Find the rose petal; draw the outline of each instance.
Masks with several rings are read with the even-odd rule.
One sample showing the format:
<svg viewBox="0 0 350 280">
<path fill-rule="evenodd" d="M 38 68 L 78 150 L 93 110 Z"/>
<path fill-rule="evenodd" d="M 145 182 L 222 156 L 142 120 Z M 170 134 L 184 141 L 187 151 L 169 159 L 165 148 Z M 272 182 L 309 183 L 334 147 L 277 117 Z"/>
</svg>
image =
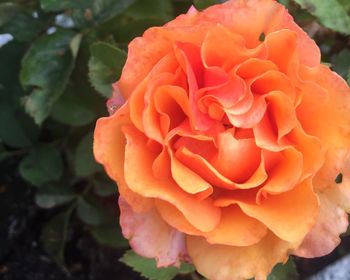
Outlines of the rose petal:
<svg viewBox="0 0 350 280">
<path fill-rule="evenodd" d="M 332 167 L 328 172 L 323 174 L 325 176 L 333 174 L 334 175 L 339 173 L 342 174 L 342 179 L 341 183 L 336 183 L 333 175 L 325 182 L 325 178 L 314 180 L 317 182 L 321 182 L 325 184 L 323 187 L 322 191 L 332 203 L 336 204 L 350 214 L 350 150 L 333 150 L 328 152 L 328 156 L 332 155 L 333 160 L 334 158 L 334 164 L 330 167 Z"/>
<path fill-rule="evenodd" d="M 238 68 L 236 74 L 245 79 L 252 79 L 262 75 L 263 74 L 268 71 L 274 70 L 274 71 L 278 70 L 276 65 L 272 62 L 271 61 L 254 58 L 249 58 L 240 64 Z"/>
<path fill-rule="evenodd" d="M 261 151 L 256 145 L 254 139 L 236 139 L 232 132 L 225 132 L 218 135 L 218 153 L 212 161 L 213 164 L 218 171 L 226 177 L 235 182 L 240 183 L 244 182 L 251 177 L 254 172 L 256 171 L 260 164 L 261 156 Z"/>
<path fill-rule="evenodd" d="M 242 247 L 222 245 L 215 245 L 207 243 L 204 238 L 192 236 L 187 236 L 187 246 L 189 254 L 198 272 L 209 279 L 216 280 L 237 280 L 254 278 L 258 280 L 266 279 L 267 274 L 269 274 L 276 263 L 288 261 L 288 250 L 294 247 L 294 246 L 278 238 L 269 232 L 260 242 L 252 246 Z"/>
<path fill-rule="evenodd" d="M 179 266 L 181 260 L 188 260 L 184 234 L 171 227 L 164 222 L 155 209 L 152 209 L 147 212 L 139 213 L 134 212 L 128 203 L 121 197 L 119 198 L 120 216 L 120 223 L 124 237 L 128 239 L 131 247 L 135 252 L 144 257 L 151 258 L 155 258 L 157 262 L 157 267 L 164 267 L 172 265 Z"/>
<path fill-rule="evenodd" d="M 190 119 L 192 125 L 195 129 L 202 130 L 206 130 L 210 128 L 213 124 L 213 120 L 209 118 L 207 114 L 203 114 L 198 107 L 198 101 L 200 97 L 197 93 L 198 89 L 202 87 L 204 78 L 204 71 L 203 64 L 199 55 L 199 48 L 194 45 L 186 43 L 177 43 L 174 50 L 179 63 L 183 70 L 186 74 L 188 79 L 188 85 L 189 103 L 192 110 L 192 115 Z"/>
<path fill-rule="evenodd" d="M 113 92 L 112 96 L 107 102 L 107 108 L 110 115 L 114 114 L 116 110 L 117 110 L 125 103 L 125 99 L 121 94 L 120 90 L 117 84 L 114 84 L 113 87 Z"/>
<path fill-rule="evenodd" d="M 193 226 L 176 207 L 169 203 L 165 201 L 159 199 L 155 199 L 155 205 L 158 211 L 158 212 L 167 223 L 172 227 L 180 231 L 181 232 L 192 235 L 203 235 L 204 233 Z"/>
<path fill-rule="evenodd" d="M 291 30 L 283 29 L 284 30 L 279 30 L 268 34 L 266 37 L 264 42 L 266 46 L 268 54 L 268 60 L 274 63 L 278 66 L 278 70 L 284 73 L 291 75 L 295 75 L 295 73 L 293 72 L 298 65 L 298 58 L 296 53 L 297 41 L 298 40 L 297 33 Z"/>
<path fill-rule="evenodd" d="M 310 180 L 306 180 L 298 185 L 290 191 L 277 195 L 269 196 L 258 204 L 257 205 L 255 200 L 248 196 L 247 192 L 236 195 L 234 193 L 226 195 L 215 200 L 215 205 L 223 207 L 237 203 L 245 214 L 258 220 L 264 224 L 281 239 L 291 242 L 297 242 L 302 240 L 314 224 L 318 213 L 319 204 L 317 196 L 313 191 L 313 188 Z"/>
<path fill-rule="evenodd" d="M 234 127 L 245 128 L 251 128 L 258 124 L 260 122 L 264 115 L 266 110 L 266 103 L 264 98 L 260 96 L 254 96 L 253 104 L 252 105 L 248 111 L 243 114 L 233 114 L 231 110 L 229 109 L 225 109 L 225 111 L 229 120 Z"/>
<path fill-rule="evenodd" d="M 246 48 L 245 43 L 245 38 L 238 33 L 234 33 L 224 26 L 220 24 L 216 24 L 207 33 L 201 47 L 201 55 L 203 63 L 206 67 L 211 66 L 218 66 L 226 70 L 228 70 L 233 67 L 233 66 L 242 62 L 246 59 L 250 57 L 261 57 L 264 55 L 263 51 L 262 46 L 258 47 L 254 49 L 250 49 Z"/>
<path fill-rule="evenodd" d="M 259 94 L 266 94 L 272 91 L 281 91 L 292 100 L 294 100 L 296 95 L 294 86 L 291 81 L 289 77 L 281 72 L 271 70 L 266 72 L 263 74 L 255 78 L 251 83 L 251 92 Z"/>
<path fill-rule="evenodd" d="M 171 164 L 170 157 L 166 148 L 164 146 L 161 152 L 155 159 L 152 164 L 152 169 L 153 175 L 156 179 L 165 180 L 169 180 L 171 177 L 171 172 L 170 168 Z"/>
<path fill-rule="evenodd" d="M 310 135 L 318 137 L 321 141 L 324 148 L 350 148 L 350 137 L 348 137 L 350 130 L 350 114 L 348 114 L 350 101 L 350 89 L 344 80 L 325 66 L 321 65 L 313 68 L 302 66 L 300 68 L 300 76 L 303 80 L 300 85 L 302 92 L 302 100 L 297 110 L 297 115 L 304 130 Z"/>
<path fill-rule="evenodd" d="M 218 244 L 234 246 L 250 246 L 257 243 L 266 235 L 267 231 L 267 227 L 257 220 L 248 216 L 236 205 L 233 205 L 222 209 L 222 214 L 220 222 L 216 228 L 212 231 L 204 234 L 208 243 L 213 244 Z"/>
<path fill-rule="evenodd" d="M 291 147 L 284 150 L 280 153 L 282 158 L 278 164 L 268 172 L 268 178 L 263 187 L 259 190 L 258 197 L 260 194 L 264 196 L 268 194 L 277 194 L 282 193 L 288 191 L 292 189 L 297 185 L 300 180 L 302 174 L 303 164 L 303 158 L 302 154 L 292 147 Z"/>
<path fill-rule="evenodd" d="M 251 1 L 227 1 L 226 3 L 208 8 L 202 16 L 201 20 L 209 20 L 212 22 L 219 22 L 235 33 L 241 34 L 245 39 L 247 48 L 253 48 L 257 46 L 261 43 L 259 39 L 262 32 L 266 34 L 281 28 L 283 18 L 285 10 L 282 5 L 278 5 L 275 1 L 269 0 L 253 0 Z"/>
<path fill-rule="evenodd" d="M 186 192 L 190 194 L 197 194 L 197 198 L 203 199 L 209 196 L 213 191 L 213 187 L 206 181 L 197 174 L 180 162 L 177 158 L 173 156 L 173 152 L 169 151 L 171 156 L 171 169 L 172 177 L 179 186 Z"/>
<path fill-rule="evenodd" d="M 346 213 L 339 207 L 329 200 L 325 194 L 319 194 L 318 196 L 320 200 L 320 211 L 316 223 L 311 230 L 306 236 L 299 248 L 292 253 L 297 256 L 309 258 L 320 257 L 328 254 L 335 249 L 341 241 L 339 235 L 343 233 L 347 230 L 348 224 L 348 217 Z"/>
<path fill-rule="evenodd" d="M 130 123 L 130 119 L 128 116 L 129 108 L 127 103 L 110 117 L 101 118 L 97 121 L 94 136 L 94 143 L 93 148 L 96 161 L 104 165 L 105 170 L 110 177 L 118 183 L 119 192 L 134 209 L 136 212 L 147 211 L 151 206 L 152 200 L 139 195 L 130 190 L 126 184 L 124 177 L 124 168 L 123 164 L 124 158 L 124 152 L 126 141 L 121 129 L 122 126 Z"/>
<path fill-rule="evenodd" d="M 302 180 L 311 176 L 317 173 L 325 162 L 325 154 L 323 150 L 322 145 L 318 138 L 313 136 L 307 135 L 298 124 L 287 136 L 290 141 L 292 141 L 293 145 L 296 149 L 302 153 L 303 157 L 303 173 Z"/>
<path fill-rule="evenodd" d="M 186 116 L 190 116 L 189 103 L 187 93 L 184 89 L 178 86 L 170 85 L 164 85 L 159 87 L 154 93 L 153 99 L 154 99 L 155 108 L 159 114 L 161 128 L 163 135 L 166 135 L 171 129 L 175 128 L 183 122 Z"/>
<path fill-rule="evenodd" d="M 219 208 L 213 206 L 210 199 L 198 200 L 194 199 L 191 195 L 181 190 L 173 180 L 158 180 L 153 177 L 151 167 L 156 156 L 146 147 L 145 140 L 146 142 L 145 136 L 134 128 L 129 126 L 130 127 L 124 127 L 124 131 L 127 141 L 125 152 L 125 160 L 124 164 L 125 174 L 125 180 L 131 190 L 147 198 L 158 198 L 166 201 L 177 207 L 191 224 L 202 231 L 209 231 L 216 227 L 219 222 L 221 213 Z"/>
</svg>

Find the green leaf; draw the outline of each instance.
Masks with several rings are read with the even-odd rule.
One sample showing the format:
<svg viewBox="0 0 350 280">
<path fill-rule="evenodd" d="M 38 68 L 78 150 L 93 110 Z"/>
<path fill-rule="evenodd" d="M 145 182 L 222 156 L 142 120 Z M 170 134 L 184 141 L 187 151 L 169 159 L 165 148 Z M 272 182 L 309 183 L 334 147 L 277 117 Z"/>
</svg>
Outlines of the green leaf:
<svg viewBox="0 0 350 280">
<path fill-rule="evenodd" d="M 104 178 L 96 178 L 94 181 L 94 191 L 98 196 L 105 197 L 112 195 L 117 193 L 117 186 L 115 182 L 108 178 L 102 177 Z"/>
<path fill-rule="evenodd" d="M 90 0 L 85 2 L 83 7 L 77 7 L 76 9 L 72 9 L 71 13 L 76 26 L 81 28 L 86 27 L 90 27 L 94 26 L 99 23 L 106 21 L 114 17 L 123 13 L 131 4 L 135 2 L 135 0 L 117 0 L 119 1 L 111 0 Z M 73 5 L 69 3 L 69 6 Z M 69 1 L 65 1 L 66 3 Z"/>
<path fill-rule="evenodd" d="M 289 7 L 290 1 L 291 0 L 279 0 L 280 3 L 287 7 Z"/>
<path fill-rule="evenodd" d="M 35 87 L 31 94 L 25 98 L 25 107 L 27 112 L 35 119 L 36 123 L 41 124 L 49 115 L 53 105 L 63 92 L 66 86 L 69 77 L 73 69 L 77 49 L 77 45 L 80 41 L 81 35 L 71 31 L 65 30 L 59 30 L 50 35 L 44 35 L 35 42 L 26 54 L 22 62 L 22 68 L 20 74 L 21 83 L 25 87 Z"/>
<path fill-rule="evenodd" d="M 343 33 L 349 35 L 350 33 L 350 18 L 345 9 L 338 0 L 294 0 L 303 8 L 309 11 L 313 15 L 317 17 L 323 25 L 338 32 Z"/>
<path fill-rule="evenodd" d="M 194 0 L 193 2 L 195 7 L 198 9 L 202 10 L 203 9 L 208 8 L 208 7 L 213 5 L 218 4 L 218 1 L 214 0 Z"/>
<path fill-rule="evenodd" d="M 20 8 L 19 6 L 13 3 L 8 2 L 6 3 L 1 3 L 0 6 L 0 26 L 4 25 L 4 24 L 10 20 L 19 12 Z"/>
<path fill-rule="evenodd" d="M 276 265 L 271 273 L 268 277 L 267 280 L 291 280 L 298 279 L 298 275 L 294 261 L 293 262 L 292 258 L 289 258 L 288 262 L 285 264 L 280 264 Z"/>
<path fill-rule="evenodd" d="M 64 260 L 64 248 L 67 237 L 67 232 L 69 223 L 69 219 L 74 208 L 71 207 L 65 211 L 60 213 L 53 218 L 44 226 L 41 238 L 44 248 L 49 255 L 59 264 L 63 264 Z"/>
<path fill-rule="evenodd" d="M 33 11 L 20 11 L 12 16 L 5 24 L 0 27 L 0 33 L 8 33 L 12 35 L 17 41 L 24 42 L 28 42 L 32 40 L 46 27 L 47 19 L 37 18 L 32 15 Z"/>
<path fill-rule="evenodd" d="M 44 11 L 51 12 L 56 12 L 61 10 L 70 9 L 84 9 L 88 8 L 93 5 L 93 1 L 91 0 L 73 0 L 75 1 L 69 0 L 41 0 L 40 3 L 41 7 Z"/>
<path fill-rule="evenodd" d="M 344 7 L 346 11 L 349 11 L 350 9 L 350 1 L 348 0 L 339 0 L 339 1 Z"/>
<path fill-rule="evenodd" d="M 76 196 L 72 189 L 61 185 L 59 184 L 53 184 L 51 183 L 50 185 L 44 186 L 38 190 L 35 196 L 35 201 L 38 206 L 42 208 L 48 209 L 56 207 L 64 204 L 73 200 Z"/>
<path fill-rule="evenodd" d="M 125 13 L 126 15 L 136 19 L 153 18 L 159 18 L 165 20 L 169 20 L 174 17 L 173 16 L 173 9 L 172 4 L 170 0 L 137 0 L 134 4 L 129 7 Z"/>
<path fill-rule="evenodd" d="M 33 145 L 38 138 L 39 130 L 31 118 L 24 112 L 21 100 L 24 94 L 18 79 L 18 74 L 20 67 L 22 53 L 26 50 L 24 44 L 13 41 L 0 48 L 0 59 L 1 63 L 0 72 L 0 141 L 11 147 L 20 148 Z"/>
<path fill-rule="evenodd" d="M 90 49 L 91 51 L 91 58 L 89 62 L 89 78 L 91 83 L 95 89 L 105 97 L 110 97 L 112 93 L 112 83 L 116 81 L 119 77 L 126 60 L 127 56 L 125 52 L 114 46 L 108 43 L 103 42 L 99 42 L 93 44 Z"/>
<path fill-rule="evenodd" d="M 111 221 L 111 217 L 104 207 L 98 203 L 98 202 L 91 198 L 80 198 L 78 202 L 77 211 L 77 213 L 80 219 L 85 223 L 89 225 L 96 226 L 107 224 Z"/>
<path fill-rule="evenodd" d="M 131 250 L 128 250 L 123 256 L 120 261 L 131 267 L 134 271 L 138 272 L 143 276 L 148 279 L 153 280 L 170 280 L 174 278 L 178 274 L 186 274 L 195 271 L 194 267 L 191 265 L 183 263 L 180 268 L 173 267 L 161 268 L 157 268 L 155 260 L 142 257 L 138 255 Z"/>
<path fill-rule="evenodd" d="M 92 122 L 96 117 L 95 112 L 85 106 L 82 100 L 80 100 L 73 88 L 68 87 L 65 92 L 57 101 L 53 106 L 51 112 L 51 117 L 57 121 L 68 125 L 75 126 L 81 126 L 86 125 Z"/>
<path fill-rule="evenodd" d="M 91 132 L 84 136 L 80 143 L 79 144 L 75 153 L 74 163 L 75 169 L 75 171 L 78 176 L 85 177 L 89 176 L 93 174 L 102 170 L 102 168 L 95 160 L 93 156 L 93 133 Z"/>
<path fill-rule="evenodd" d="M 0 140 L 9 146 L 17 148 L 25 147 L 33 145 L 38 136 L 38 129 L 30 118 L 22 111 L 18 109 L 13 108 L 10 104 L 4 102 L 0 104 Z"/>
<path fill-rule="evenodd" d="M 119 22 L 115 25 L 111 26 L 110 32 L 113 33 L 117 41 L 123 43 L 127 44 L 133 39 L 138 36 L 141 36 L 144 32 L 147 29 L 154 26 L 158 26 L 164 24 L 163 20 L 156 18 L 148 18 L 146 19 L 136 19 L 132 21 L 127 21 L 127 20 Z"/>
<path fill-rule="evenodd" d="M 0 59 L 1 63 L 0 72 L 0 104 L 9 103 L 13 104 L 17 107 L 21 107 L 23 111 L 23 107 L 20 101 L 24 94 L 22 87 L 20 84 L 18 74 L 20 70 L 23 53 L 27 49 L 27 45 L 23 43 L 19 43 L 15 41 L 11 41 L 5 45 L 0 48 Z"/>
<path fill-rule="evenodd" d="M 347 74 L 349 73 L 350 69 L 350 52 L 349 50 L 345 48 L 340 52 L 333 56 L 331 62 L 332 62 L 334 71 L 335 71 L 345 79 L 347 78 Z"/>
<path fill-rule="evenodd" d="M 103 245 L 110 247 L 117 248 L 126 247 L 128 246 L 128 242 L 122 235 L 118 226 L 113 224 L 112 225 L 95 227 L 91 230 L 91 233 L 97 242 Z"/>
<path fill-rule="evenodd" d="M 60 153 L 55 147 L 48 145 L 41 145 L 41 146 L 34 148 L 21 162 L 19 166 L 19 170 L 22 177 L 27 181 L 34 185 L 39 187 L 46 183 L 53 181 L 57 181 L 62 175 L 63 169 L 63 165 L 62 158 Z"/>
<path fill-rule="evenodd" d="M 0 145 L 0 163 L 9 158 L 10 156 L 11 158 L 11 152 L 7 151 L 3 145 Z"/>
</svg>

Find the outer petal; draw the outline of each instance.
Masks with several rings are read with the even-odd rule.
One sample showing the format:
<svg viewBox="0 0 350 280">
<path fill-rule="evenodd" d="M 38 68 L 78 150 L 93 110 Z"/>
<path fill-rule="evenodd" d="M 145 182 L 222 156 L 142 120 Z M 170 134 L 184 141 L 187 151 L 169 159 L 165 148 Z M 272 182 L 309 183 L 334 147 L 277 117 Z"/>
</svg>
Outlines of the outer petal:
<svg viewBox="0 0 350 280">
<path fill-rule="evenodd" d="M 350 89 L 344 80 L 325 66 L 321 65 L 317 67 L 311 68 L 304 66 L 300 68 L 300 76 L 303 80 L 300 85 L 302 92 L 302 100 L 297 110 L 297 116 L 306 133 L 318 137 L 323 144 L 324 148 L 350 148 L 350 116 L 349 112 L 350 108 Z"/>
<path fill-rule="evenodd" d="M 292 17 L 284 7 L 284 6 L 273 0 L 242 0 L 238 1 L 228 1 L 223 4 L 210 7 L 197 17 L 199 21 L 207 21 L 216 23 L 218 22 L 229 28 L 232 31 L 240 34 L 246 39 L 247 47 L 254 47 L 260 43 L 259 38 L 262 31 L 266 35 L 272 32 L 283 29 L 290 29 L 297 33 L 298 38 L 297 47 L 301 62 L 310 66 L 314 66 L 320 63 L 320 50 L 312 39 L 294 22 Z"/>
<path fill-rule="evenodd" d="M 322 181 L 326 184 L 327 188 L 323 189 L 322 192 L 326 195 L 329 200 L 343 209 L 350 214 L 350 150 L 339 150 L 337 151 L 332 151 L 331 155 L 335 155 L 333 158 L 334 162 L 328 172 L 328 174 L 325 170 L 325 176 L 329 176 L 328 182 L 324 179 L 320 181 Z M 342 173 L 342 182 L 338 184 L 334 182 L 335 174 Z"/>
<path fill-rule="evenodd" d="M 118 183 L 119 193 L 126 199 L 129 204 L 131 204 L 135 211 L 146 211 L 151 207 L 152 201 L 137 194 L 130 190 L 127 185 L 124 178 L 124 152 L 126 141 L 121 129 L 123 125 L 130 123 L 128 105 L 126 104 L 110 117 L 101 118 L 97 121 L 94 136 L 94 154 L 96 161 L 104 165 L 105 170 L 110 177 Z"/>
<path fill-rule="evenodd" d="M 255 277 L 256 280 L 265 279 L 276 263 L 281 262 L 285 262 L 288 258 L 288 250 L 293 247 L 291 244 L 281 240 L 269 232 L 260 242 L 254 245 L 245 247 L 241 247 L 222 245 L 214 245 L 207 243 L 204 239 L 199 237 L 187 236 L 187 246 L 189 254 L 198 272 L 207 278 L 213 280 L 238 280 L 249 279 Z"/>
<path fill-rule="evenodd" d="M 171 49 L 174 42 L 187 42 L 194 43 L 198 45 L 203 41 L 207 30 L 214 24 L 219 23 L 231 30 L 232 32 L 240 34 L 245 38 L 247 47 L 254 47 L 260 44 L 259 38 L 262 31 L 266 35 L 272 32 L 283 29 L 290 29 L 296 32 L 298 37 L 297 48 L 300 55 L 301 62 L 311 66 L 317 65 L 320 61 L 320 52 L 314 41 L 308 37 L 304 31 L 294 23 L 293 19 L 284 7 L 273 0 L 245 0 L 241 1 L 228 1 L 221 5 L 212 6 L 201 13 L 197 13 L 192 9 L 186 15 L 182 15 L 162 27 L 151 28 L 144 33 L 142 37 L 135 38 L 129 45 L 128 59 L 123 70 L 121 78 L 118 84 L 124 97 L 129 97 L 134 88 L 145 78 L 154 65 Z"/>
<path fill-rule="evenodd" d="M 188 259 L 187 254 L 184 234 L 166 224 L 155 209 L 152 209 L 144 213 L 135 213 L 125 200 L 121 196 L 119 199 L 120 213 L 120 222 L 123 234 L 129 241 L 132 248 L 140 255 L 150 258 L 156 258 L 158 267 L 173 265 L 179 265 L 181 260 Z"/>
<path fill-rule="evenodd" d="M 319 194 L 320 202 L 320 211 L 315 225 L 307 235 L 303 241 L 302 245 L 292 254 L 302 257 L 311 258 L 323 256 L 328 254 L 335 249 L 335 248 L 341 241 L 339 237 L 340 234 L 345 232 L 347 228 L 348 224 L 347 214 L 343 210 L 328 199 L 326 195 L 322 194 Z"/>
</svg>

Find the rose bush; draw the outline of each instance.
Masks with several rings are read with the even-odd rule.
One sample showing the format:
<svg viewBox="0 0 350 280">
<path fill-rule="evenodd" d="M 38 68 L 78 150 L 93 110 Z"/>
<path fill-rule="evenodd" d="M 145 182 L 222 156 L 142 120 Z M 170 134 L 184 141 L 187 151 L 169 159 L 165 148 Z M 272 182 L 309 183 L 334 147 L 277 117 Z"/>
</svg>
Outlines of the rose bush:
<svg viewBox="0 0 350 280">
<path fill-rule="evenodd" d="M 350 209 L 349 171 L 350 125 L 350 91 L 345 81 L 320 62 L 320 52 L 314 41 L 296 24 L 283 6 L 272 0 L 232 0 L 199 12 L 193 8 L 162 27 L 151 28 L 130 43 L 127 61 L 119 81 L 114 84 L 114 95 L 107 103 L 112 116 L 99 119 L 95 128 L 94 153 L 97 161 L 103 164 L 109 176 L 118 183 L 121 227 L 132 248 L 140 255 L 156 259 L 158 266 L 178 265 L 181 260 L 193 262 L 198 272 L 210 279 L 264 279 L 276 263 L 286 261 L 290 254 L 305 257 L 316 257 L 330 253 L 340 241 L 339 235 L 347 229 L 347 213 Z M 334 182 L 339 172 L 344 176 L 341 183 Z"/>
</svg>

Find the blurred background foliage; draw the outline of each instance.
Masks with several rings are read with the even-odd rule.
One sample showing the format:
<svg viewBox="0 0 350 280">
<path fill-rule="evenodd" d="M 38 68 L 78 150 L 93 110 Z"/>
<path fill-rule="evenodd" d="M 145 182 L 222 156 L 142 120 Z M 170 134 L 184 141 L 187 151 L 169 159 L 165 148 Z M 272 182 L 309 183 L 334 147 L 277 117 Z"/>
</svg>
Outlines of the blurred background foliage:
<svg viewBox="0 0 350 280">
<path fill-rule="evenodd" d="M 190 265 L 183 264 L 180 269 L 172 268 L 157 270 L 154 261 L 141 258 L 128 249 L 128 244 L 122 236 L 119 228 L 116 186 L 105 174 L 102 168 L 94 161 L 92 153 L 92 136 L 96 119 L 107 114 L 105 102 L 112 92 L 111 83 L 118 79 L 126 57 L 128 43 L 150 26 L 161 25 L 187 10 L 191 5 L 203 9 L 221 1 L 211 0 L 17 0 L 12 1 L 0 0 L 0 32 L 2 40 L 0 50 L 0 270 L 1 279 L 141 279 L 141 275 L 149 279 L 201 279 Z M 350 80 L 349 66 L 350 62 L 350 0 L 281 0 L 302 27 L 316 40 L 322 51 L 323 62 L 327 63 L 345 79 Z M 277 266 L 269 279 L 297 279 L 297 270 L 302 277 L 312 274 L 326 264 L 349 252 L 345 246 L 341 246 L 330 257 L 317 261 L 296 260 L 297 266 L 291 261 L 284 266 Z M 132 267 L 135 272 L 127 268 L 125 264 Z"/>
</svg>

